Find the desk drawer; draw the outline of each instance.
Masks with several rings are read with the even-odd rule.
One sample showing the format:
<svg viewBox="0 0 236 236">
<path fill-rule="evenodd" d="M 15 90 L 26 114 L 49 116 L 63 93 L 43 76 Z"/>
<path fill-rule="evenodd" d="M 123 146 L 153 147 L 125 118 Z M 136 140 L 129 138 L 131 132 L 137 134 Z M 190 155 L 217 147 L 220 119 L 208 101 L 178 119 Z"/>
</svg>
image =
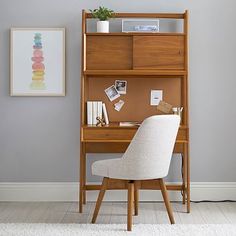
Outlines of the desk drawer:
<svg viewBox="0 0 236 236">
<path fill-rule="evenodd" d="M 118 140 L 120 141 L 125 140 L 123 141 L 131 140 L 135 134 L 137 130 L 137 129 L 132 128 L 132 129 L 125 128 L 127 129 L 116 129 L 102 128 L 98 128 L 94 127 L 96 128 L 87 128 L 83 129 L 82 134 L 82 141 L 90 141 L 92 140 L 96 141 L 100 140 L 102 141 L 106 140 L 110 142 Z M 178 132 L 177 139 L 179 141 L 187 141 L 187 129 L 185 128 L 180 128 Z"/>
<path fill-rule="evenodd" d="M 83 130 L 83 138 L 85 141 L 88 140 L 110 140 L 108 141 L 117 140 L 131 140 L 136 132 L 138 130 L 134 129 L 110 129 L 104 128 L 106 129 L 100 128 L 89 128 Z"/>
<path fill-rule="evenodd" d="M 106 143 L 108 142 L 87 142 L 85 145 L 86 154 L 87 153 L 124 153 L 128 147 L 130 143 L 128 142 L 124 143 L 120 142 Z M 183 153 L 184 151 L 184 143 L 176 143 L 174 149 L 174 153 Z"/>
</svg>

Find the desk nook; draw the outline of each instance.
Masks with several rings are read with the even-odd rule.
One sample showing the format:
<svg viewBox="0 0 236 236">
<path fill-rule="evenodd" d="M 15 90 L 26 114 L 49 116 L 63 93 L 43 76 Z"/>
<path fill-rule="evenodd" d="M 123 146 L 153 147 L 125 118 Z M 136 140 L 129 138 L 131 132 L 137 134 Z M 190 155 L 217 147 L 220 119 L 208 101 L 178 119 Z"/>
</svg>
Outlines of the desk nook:
<svg viewBox="0 0 236 236">
<path fill-rule="evenodd" d="M 181 122 L 174 149 L 174 153 L 181 153 L 182 163 L 182 184 L 167 184 L 167 190 L 172 191 L 178 191 L 182 192 L 182 196 L 183 204 L 186 204 L 187 212 L 190 212 L 190 168 L 189 145 L 188 100 L 188 11 L 181 13 L 115 13 L 114 18 L 117 19 L 146 19 L 156 19 L 160 20 L 160 28 L 163 21 L 182 21 L 182 32 L 132 32 L 119 32 L 101 33 L 89 32 L 87 24 L 92 17 L 92 15 L 83 10 L 82 17 L 82 48 L 81 83 L 81 113 L 80 170 L 79 212 L 83 212 L 83 204 L 86 204 L 86 192 L 90 190 L 100 190 L 101 185 L 88 185 L 86 179 L 86 153 L 124 153 L 137 130 L 139 126 L 121 126 L 119 122 L 137 122 L 141 123 L 144 119 L 150 116 L 163 113 L 157 110 L 157 106 L 150 106 L 150 92 L 154 89 L 162 90 L 162 100 L 175 107 L 183 107 Z M 109 123 L 104 126 L 87 125 L 87 101 L 102 101 L 106 106 L 109 119 Z M 127 82 L 127 91 L 125 95 L 121 94 L 119 98 L 111 102 L 108 98 L 104 90 L 114 84 L 116 80 L 123 80 Z M 158 186 L 150 181 L 145 181 L 140 184 L 140 189 L 158 189 Z M 121 189 L 128 188 L 122 182 L 111 182 L 107 189 Z M 114 104 L 121 99 L 124 103 L 123 108 L 119 111 L 114 109 Z"/>
</svg>

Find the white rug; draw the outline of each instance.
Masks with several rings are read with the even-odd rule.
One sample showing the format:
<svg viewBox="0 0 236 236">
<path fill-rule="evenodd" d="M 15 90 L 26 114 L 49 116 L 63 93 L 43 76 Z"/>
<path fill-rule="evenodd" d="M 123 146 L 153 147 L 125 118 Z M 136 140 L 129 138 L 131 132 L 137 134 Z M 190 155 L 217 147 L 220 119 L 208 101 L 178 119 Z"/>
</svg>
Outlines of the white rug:
<svg viewBox="0 0 236 236">
<path fill-rule="evenodd" d="M 173 225 L 143 224 L 137 224 L 133 225 L 133 232 L 126 232 L 126 225 L 118 224 L 93 224 L 95 225 L 87 224 L 0 224 L 0 236 L 116 236 L 125 235 L 156 236 L 186 236 L 236 236 L 236 225 L 230 224 L 204 224 L 186 225 L 177 224 Z"/>
</svg>

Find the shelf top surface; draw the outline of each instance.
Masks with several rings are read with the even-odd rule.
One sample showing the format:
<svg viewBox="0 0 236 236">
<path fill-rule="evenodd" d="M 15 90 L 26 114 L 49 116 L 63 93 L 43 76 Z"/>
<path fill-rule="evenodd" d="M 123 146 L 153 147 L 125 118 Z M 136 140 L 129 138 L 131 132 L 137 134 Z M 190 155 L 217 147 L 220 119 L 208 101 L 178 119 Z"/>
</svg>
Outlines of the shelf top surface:
<svg viewBox="0 0 236 236">
<path fill-rule="evenodd" d="M 137 69 L 135 70 L 131 69 L 129 70 L 85 70 L 84 73 L 86 75 L 143 75 L 141 76 L 150 75 L 156 76 L 160 75 L 173 76 L 186 75 L 188 71 L 184 70 L 153 70 Z"/>
<path fill-rule="evenodd" d="M 88 36 L 185 36 L 185 33 L 175 32 L 114 32 L 104 33 L 90 32 L 86 32 L 88 33 L 84 33 Z"/>
<path fill-rule="evenodd" d="M 108 125 L 103 126 L 89 125 L 82 125 L 82 128 L 88 129 L 92 128 L 95 129 L 93 128 L 98 129 L 138 129 L 139 127 L 138 125 L 130 126 L 121 126 L 120 127 L 119 122 L 112 122 Z M 180 129 L 187 129 L 188 127 L 186 125 L 182 125 L 181 124 Z"/>
<path fill-rule="evenodd" d="M 159 18 L 176 19 L 184 19 L 186 17 L 187 11 L 187 10 L 183 13 L 123 13 L 114 13 L 113 18 Z M 93 18 L 92 14 L 84 10 L 85 16 L 85 18 Z"/>
</svg>

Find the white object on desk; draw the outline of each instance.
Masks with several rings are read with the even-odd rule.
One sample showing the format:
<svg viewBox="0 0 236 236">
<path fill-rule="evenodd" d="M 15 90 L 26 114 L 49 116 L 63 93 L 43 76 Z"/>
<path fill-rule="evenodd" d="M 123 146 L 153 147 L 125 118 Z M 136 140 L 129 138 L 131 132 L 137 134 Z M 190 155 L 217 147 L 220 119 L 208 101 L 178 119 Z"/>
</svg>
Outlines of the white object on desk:
<svg viewBox="0 0 236 236">
<path fill-rule="evenodd" d="M 92 125 L 93 124 L 93 120 L 92 105 L 92 101 L 87 101 L 87 123 L 88 125 Z"/>
<path fill-rule="evenodd" d="M 109 121 L 106 107 L 105 102 L 104 104 L 103 102 L 102 107 L 104 118 L 106 125 L 110 124 L 109 123 Z"/>
</svg>

